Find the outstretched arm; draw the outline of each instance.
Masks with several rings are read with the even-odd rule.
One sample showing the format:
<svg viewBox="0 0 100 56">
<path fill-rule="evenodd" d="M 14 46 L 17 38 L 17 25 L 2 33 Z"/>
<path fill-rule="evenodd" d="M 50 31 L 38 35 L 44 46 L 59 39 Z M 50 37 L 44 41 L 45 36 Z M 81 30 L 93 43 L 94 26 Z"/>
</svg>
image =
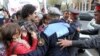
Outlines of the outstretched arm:
<svg viewBox="0 0 100 56">
<path fill-rule="evenodd" d="M 56 43 L 60 44 L 60 46 L 64 47 L 62 48 L 70 46 L 81 48 L 86 48 L 87 49 L 92 48 L 96 48 L 100 47 L 100 38 L 99 37 L 95 38 L 94 38 L 86 40 L 72 40 L 60 39 L 59 42 Z"/>
<path fill-rule="evenodd" d="M 80 33 L 90 35 L 94 35 L 98 34 L 99 30 L 100 29 L 90 29 L 86 30 L 80 30 Z"/>
</svg>

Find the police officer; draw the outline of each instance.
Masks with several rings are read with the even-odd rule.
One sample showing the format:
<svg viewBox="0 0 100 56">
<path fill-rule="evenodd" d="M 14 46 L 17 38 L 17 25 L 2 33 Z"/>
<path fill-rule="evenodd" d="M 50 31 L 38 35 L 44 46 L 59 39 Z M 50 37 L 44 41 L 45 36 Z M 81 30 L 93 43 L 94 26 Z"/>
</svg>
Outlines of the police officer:
<svg viewBox="0 0 100 56">
<path fill-rule="evenodd" d="M 80 29 L 81 24 L 80 24 L 78 16 L 80 12 L 76 9 L 70 8 L 69 11 L 69 16 L 68 20 L 70 21 L 70 26 L 74 29 L 74 33 L 72 34 L 70 38 L 72 38 L 69 40 L 78 40 L 79 38 L 79 34 L 78 29 Z M 71 46 L 69 50 L 70 56 L 77 56 L 78 52 L 78 48 L 72 47 Z"/>
</svg>

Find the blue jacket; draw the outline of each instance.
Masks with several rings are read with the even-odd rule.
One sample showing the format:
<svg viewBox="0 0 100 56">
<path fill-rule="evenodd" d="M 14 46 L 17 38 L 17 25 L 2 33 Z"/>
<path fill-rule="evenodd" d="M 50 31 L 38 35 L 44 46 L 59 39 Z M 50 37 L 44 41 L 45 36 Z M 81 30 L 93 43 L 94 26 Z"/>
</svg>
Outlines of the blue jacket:
<svg viewBox="0 0 100 56">
<path fill-rule="evenodd" d="M 59 45 L 57 45 L 58 39 L 64 39 L 64 38 L 67 38 L 69 34 L 72 34 L 73 30 L 71 30 L 71 28 L 70 27 L 68 28 L 69 29 L 69 34 L 65 34 L 60 37 L 59 38 L 57 37 L 57 33 L 53 33 L 51 36 L 48 37 L 49 40 L 49 47 L 47 52 L 45 56 L 69 56 L 68 49 L 67 48 L 65 48 L 63 50 L 61 50 L 61 47 Z M 50 23 L 50 24 L 53 24 L 53 23 L 61 23 L 61 22 L 64 23 L 63 21 L 60 20 L 55 20 Z M 61 30 L 62 30 L 62 29 Z M 72 31 L 72 32 L 71 32 Z"/>
</svg>

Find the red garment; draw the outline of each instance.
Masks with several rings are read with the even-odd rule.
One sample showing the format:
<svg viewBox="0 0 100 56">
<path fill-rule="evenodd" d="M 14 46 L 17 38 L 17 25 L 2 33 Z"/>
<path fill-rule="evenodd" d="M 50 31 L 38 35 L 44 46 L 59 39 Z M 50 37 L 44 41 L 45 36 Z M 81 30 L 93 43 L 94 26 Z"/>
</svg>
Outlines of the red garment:
<svg viewBox="0 0 100 56">
<path fill-rule="evenodd" d="M 28 35 L 24 36 L 22 34 L 22 39 L 27 40 L 25 41 L 29 42 L 29 40 L 28 37 L 29 39 Z"/>
<path fill-rule="evenodd" d="M 98 5 L 94 8 L 97 10 L 100 10 L 100 5 Z"/>
<path fill-rule="evenodd" d="M 15 41 L 11 42 L 10 47 L 7 52 L 8 54 L 8 56 L 12 55 L 12 51 L 13 47 L 17 44 L 16 48 L 14 50 L 14 54 L 26 54 L 32 51 L 36 50 L 37 45 L 38 43 L 38 39 L 33 39 L 32 46 L 29 48 L 27 48 L 24 44 L 16 42 Z"/>
</svg>

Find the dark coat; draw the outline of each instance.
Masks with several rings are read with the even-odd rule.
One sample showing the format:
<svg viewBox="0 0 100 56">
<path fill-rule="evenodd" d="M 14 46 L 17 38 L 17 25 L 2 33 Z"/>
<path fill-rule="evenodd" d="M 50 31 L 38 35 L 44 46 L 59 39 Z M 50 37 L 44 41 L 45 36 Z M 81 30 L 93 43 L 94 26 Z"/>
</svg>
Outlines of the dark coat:
<svg viewBox="0 0 100 56">
<path fill-rule="evenodd" d="M 49 39 L 49 48 L 45 56 L 70 56 L 69 51 L 68 53 L 68 48 L 64 48 L 62 51 L 61 48 L 58 44 L 57 46 L 58 39 L 64 39 L 65 38 L 70 39 L 67 37 L 73 33 L 73 29 L 70 27 L 67 29 L 70 31 L 68 36 L 68 34 L 65 34 L 58 38 L 56 33 L 55 33 L 48 37 Z M 61 22 L 66 23 L 66 22 L 59 20 L 55 20 L 53 21 L 49 24 L 57 23 Z"/>
<path fill-rule="evenodd" d="M 69 56 L 67 48 L 66 48 L 62 50 L 61 49 L 61 48 L 58 44 L 57 46 L 58 39 L 63 39 L 67 37 L 66 35 L 59 38 L 56 38 L 57 36 L 55 32 L 53 35 L 49 37 L 49 48 L 46 54 L 46 56 Z"/>
<path fill-rule="evenodd" d="M 73 40 L 78 40 L 79 38 L 79 31 L 78 33 L 77 28 L 81 26 L 80 22 L 77 20 L 71 23 L 70 22 L 65 20 L 65 19 L 62 18 L 61 21 L 67 23 L 71 24 L 70 25 L 70 26 L 69 30 L 71 34 L 70 35 L 68 39 Z M 78 52 L 78 48 L 74 47 L 68 47 L 68 52 L 70 55 L 71 56 L 77 56 Z"/>
</svg>

